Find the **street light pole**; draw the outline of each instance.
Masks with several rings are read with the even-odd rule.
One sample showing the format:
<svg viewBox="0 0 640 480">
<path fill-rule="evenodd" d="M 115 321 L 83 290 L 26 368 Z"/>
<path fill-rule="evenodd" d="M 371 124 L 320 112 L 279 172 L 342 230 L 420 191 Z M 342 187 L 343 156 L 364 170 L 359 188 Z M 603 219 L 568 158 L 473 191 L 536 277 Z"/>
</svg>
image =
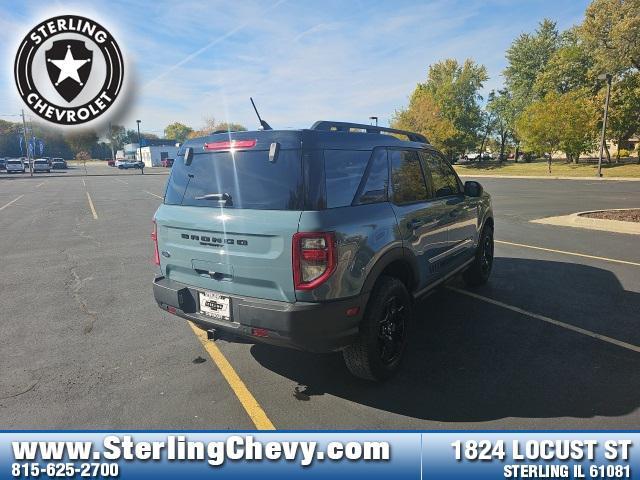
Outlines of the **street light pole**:
<svg viewBox="0 0 640 480">
<path fill-rule="evenodd" d="M 599 80 L 607 80 L 607 89 L 604 112 L 604 116 L 603 121 L 601 134 L 600 151 L 598 163 L 597 177 L 602 177 L 601 169 L 604 151 L 605 143 L 605 138 L 608 115 L 609 102 L 612 79 L 612 74 L 603 74 L 598 76 Z"/>
<path fill-rule="evenodd" d="M 33 176 L 33 170 L 31 166 L 30 154 L 29 150 L 29 146 L 27 138 L 27 129 L 25 117 L 24 112 L 24 110 L 21 110 L 21 113 L 23 125 L 23 131 L 27 156 L 27 160 L 29 167 L 30 172 L 30 176 Z M 35 150 L 35 145 L 34 148 Z"/>
<path fill-rule="evenodd" d="M 136 120 L 137 124 L 138 140 L 139 147 L 138 148 L 139 155 L 140 161 L 142 161 L 141 148 L 140 126 L 141 121 L 142 120 Z"/>
</svg>

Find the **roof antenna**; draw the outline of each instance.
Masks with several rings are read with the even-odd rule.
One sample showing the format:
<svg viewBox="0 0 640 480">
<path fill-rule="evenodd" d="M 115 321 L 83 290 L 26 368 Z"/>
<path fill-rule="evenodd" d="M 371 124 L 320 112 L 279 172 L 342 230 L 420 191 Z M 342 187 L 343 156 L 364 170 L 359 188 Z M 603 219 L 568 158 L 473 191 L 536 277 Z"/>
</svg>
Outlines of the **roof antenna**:
<svg viewBox="0 0 640 480">
<path fill-rule="evenodd" d="M 264 120 L 261 118 L 259 113 L 252 98 L 253 97 L 249 97 L 255 112 L 259 120 L 261 126 L 263 130 L 273 130 L 271 126 Z"/>
</svg>

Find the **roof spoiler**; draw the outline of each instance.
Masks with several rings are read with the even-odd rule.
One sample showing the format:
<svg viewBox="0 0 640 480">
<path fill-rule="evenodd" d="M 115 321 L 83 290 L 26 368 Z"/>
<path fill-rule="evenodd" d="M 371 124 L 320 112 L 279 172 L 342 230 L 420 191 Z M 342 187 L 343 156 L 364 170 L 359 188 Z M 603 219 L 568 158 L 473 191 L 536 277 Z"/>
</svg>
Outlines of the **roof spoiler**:
<svg viewBox="0 0 640 480">
<path fill-rule="evenodd" d="M 409 141 L 423 143 L 429 143 L 426 137 L 421 134 L 409 131 L 377 126 L 361 124 L 347 122 L 327 121 L 317 121 L 311 126 L 311 130 L 326 131 L 350 132 L 351 129 L 357 129 L 366 131 L 366 133 L 387 133 L 403 135 L 407 137 Z"/>
</svg>

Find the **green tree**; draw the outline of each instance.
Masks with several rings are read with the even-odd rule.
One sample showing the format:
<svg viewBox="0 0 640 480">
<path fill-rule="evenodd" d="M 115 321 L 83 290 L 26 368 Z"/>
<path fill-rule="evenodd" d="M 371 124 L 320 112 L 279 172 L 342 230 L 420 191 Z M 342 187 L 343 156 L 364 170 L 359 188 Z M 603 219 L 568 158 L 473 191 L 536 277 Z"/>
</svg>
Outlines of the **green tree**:
<svg viewBox="0 0 640 480">
<path fill-rule="evenodd" d="M 80 132 L 69 134 L 65 137 L 65 139 L 75 157 L 81 152 L 88 154 L 96 144 L 99 138 L 93 130 L 85 130 Z"/>
<path fill-rule="evenodd" d="M 165 138 L 174 139 L 178 142 L 183 143 L 187 139 L 189 135 L 193 130 L 192 128 L 178 122 L 173 123 L 165 127 L 164 132 Z"/>
<path fill-rule="evenodd" d="M 94 144 L 90 152 L 90 157 L 97 159 L 107 159 L 111 158 L 111 145 L 107 142 L 99 142 Z"/>
<path fill-rule="evenodd" d="M 394 128 L 418 132 L 426 136 L 430 143 L 440 150 L 445 151 L 450 147 L 449 143 L 450 139 L 454 138 L 456 131 L 452 122 L 442 114 L 440 107 L 438 106 L 431 95 L 425 92 L 417 91 L 412 95 L 408 108 L 396 111 L 390 125 Z"/>
<path fill-rule="evenodd" d="M 534 33 L 523 33 L 513 41 L 506 53 L 507 66 L 503 73 L 507 87 L 511 92 L 514 103 L 520 109 L 524 109 L 532 102 L 537 99 L 534 88 L 538 74 L 545 69 L 547 64 L 560 45 L 560 35 L 554 22 L 545 18 Z"/>
<path fill-rule="evenodd" d="M 124 144 L 127 143 L 126 140 L 127 133 L 125 127 L 120 125 L 112 124 L 111 127 L 111 138 L 113 142 L 114 150 L 118 150 L 122 149 Z"/>
<path fill-rule="evenodd" d="M 524 110 L 534 101 L 541 97 L 534 87 L 539 73 L 544 70 L 547 64 L 560 45 L 560 36 L 555 22 L 544 18 L 534 33 L 523 33 L 514 40 L 506 53 L 507 66 L 503 72 L 506 87 L 510 94 L 510 107 L 512 114 L 509 118 L 509 125 L 516 148 L 515 153 L 515 160 L 517 163 L 520 147 L 520 140 L 515 122 L 519 114 Z"/>
<path fill-rule="evenodd" d="M 481 112 L 481 126 L 478 132 L 481 141 L 480 144 L 479 151 L 481 154 L 485 152 L 488 142 L 491 136 L 494 132 L 496 128 L 496 120 L 495 116 L 493 112 L 487 109 L 487 110 Z M 482 161 L 482 156 L 479 160 Z"/>
<path fill-rule="evenodd" d="M 594 107 L 592 99 L 579 90 L 562 95 L 552 91 L 542 99 L 534 101 L 519 116 L 516 121 L 517 133 L 524 143 L 525 147 L 539 154 L 548 154 L 548 170 L 551 174 L 551 155 L 558 151 L 564 151 L 568 161 L 578 162 L 580 154 L 593 149 L 597 136 L 597 113 Z"/>
<path fill-rule="evenodd" d="M 576 27 L 561 34 L 560 47 L 552 53 L 544 67 L 537 75 L 533 85 L 533 89 L 536 96 L 541 98 L 550 92 L 565 93 L 578 89 L 593 88 L 596 83 L 592 71 L 594 63 L 593 57 L 588 47 L 578 36 Z"/>
<path fill-rule="evenodd" d="M 3 120 L 0 120 L 0 152 L 4 155 L 14 157 L 20 156 L 20 139 L 21 126 L 20 124 Z"/>
<path fill-rule="evenodd" d="M 241 124 L 232 122 L 221 122 L 216 125 L 216 130 L 237 131 L 247 131 L 247 128 Z"/>
<path fill-rule="evenodd" d="M 607 73 L 614 75 L 623 75 L 632 70 L 640 70 L 640 0 L 593 0 L 585 12 L 585 18 L 579 30 L 579 34 L 593 54 L 595 61 L 594 67 L 596 74 Z"/>
<path fill-rule="evenodd" d="M 503 161 L 505 157 L 505 151 L 507 143 L 511 137 L 513 139 L 514 111 L 511 95 L 508 90 L 504 89 L 496 93 L 492 91 L 488 98 L 487 107 L 487 111 L 491 113 L 493 117 L 494 132 L 498 142 L 500 152 L 498 160 Z"/>
<path fill-rule="evenodd" d="M 204 125 L 198 130 L 193 131 L 189 133 L 188 138 L 197 138 L 206 136 L 211 134 L 217 131 L 247 131 L 246 127 L 238 123 L 230 122 L 217 122 L 214 117 L 210 117 L 205 119 Z"/>
<path fill-rule="evenodd" d="M 479 104 L 481 97 L 478 92 L 488 78 L 485 67 L 468 59 L 461 65 L 454 59 L 446 59 L 430 66 L 426 82 L 418 84 L 412 95 L 407 109 L 398 111 L 393 123 L 399 125 L 412 121 L 419 125 L 423 122 L 423 126 L 428 125 L 436 128 L 429 137 L 439 142 L 443 151 L 451 158 L 468 149 L 474 148 L 477 142 L 479 130 L 482 126 L 482 111 Z M 418 118 L 424 114 L 429 118 L 423 121 Z"/>
<path fill-rule="evenodd" d="M 620 158 L 619 149 L 625 147 L 628 139 L 635 134 L 640 134 L 640 73 L 629 74 L 620 81 L 613 84 L 612 89 L 609 110 L 609 115 L 607 128 L 608 138 L 613 140 L 618 146 L 617 161 Z M 598 99 L 599 104 L 602 105 L 604 101 L 604 88 Z"/>
</svg>

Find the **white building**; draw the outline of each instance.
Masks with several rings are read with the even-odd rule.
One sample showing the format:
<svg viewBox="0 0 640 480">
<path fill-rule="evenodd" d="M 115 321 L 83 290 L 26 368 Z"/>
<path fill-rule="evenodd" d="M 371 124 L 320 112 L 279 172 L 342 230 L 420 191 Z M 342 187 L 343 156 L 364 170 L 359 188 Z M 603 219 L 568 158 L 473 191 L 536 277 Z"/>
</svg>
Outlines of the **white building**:
<svg viewBox="0 0 640 480">
<path fill-rule="evenodd" d="M 154 145 L 143 147 L 137 151 L 140 152 L 142 160 L 147 167 L 152 167 L 162 166 L 162 160 L 167 159 L 175 159 L 179 148 L 174 145 Z M 136 159 L 139 160 L 138 155 L 136 151 Z"/>
<path fill-rule="evenodd" d="M 121 157 L 121 158 L 129 160 L 135 160 L 137 156 L 137 151 L 139 147 L 139 143 L 132 143 L 128 144 L 124 144 L 123 147 L 123 157 Z M 118 159 L 117 155 L 116 156 Z"/>
</svg>

